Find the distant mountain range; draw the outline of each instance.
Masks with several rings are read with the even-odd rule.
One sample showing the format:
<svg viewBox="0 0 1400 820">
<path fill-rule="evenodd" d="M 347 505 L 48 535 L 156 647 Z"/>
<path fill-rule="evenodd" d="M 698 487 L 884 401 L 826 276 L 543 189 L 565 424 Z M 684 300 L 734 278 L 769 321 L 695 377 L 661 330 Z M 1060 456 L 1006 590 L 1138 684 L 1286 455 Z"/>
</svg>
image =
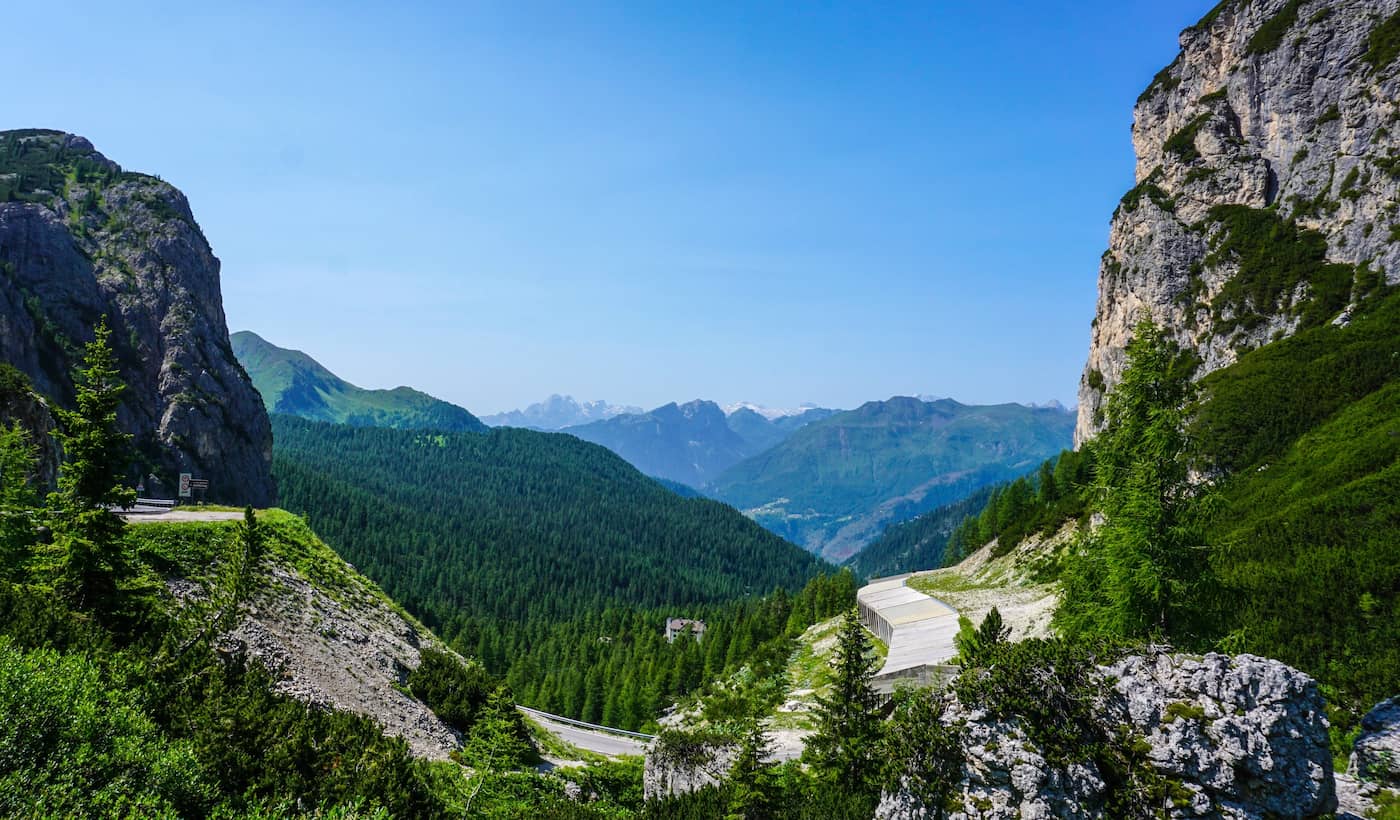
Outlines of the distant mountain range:
<svg viewBox="0 0 1400 820">
<path fill-rule="evenodd" d="M 338 377 L 305 353 L 276 346 L 250 331 L 240 331 L 230 336 L 234 354 L 252 379 L 268 411 L 309 419 L 365 427 L 382 427 L 402 429 L 430 429 L 458 432 L 485 432 L 488 428 L 467 410 L 408 387 L 399 387 L 389 390 L 360 388 Z"/>
<path fill-rule="evenodd" d="M 841 561 L 860 551 L 887 526 L 960 499 L 985 486 L 1021 475 L 1069 445 L 1075 417 L 1057 405 L 1042 407 L 1013 404 L 971 407 L 949 399 L 929 401 L 901 396 L 848 411 L 814 407 L 780 410 L 742 402 L 725 409 L 710 400 L 670 403 L 645 412 L 600 401 L 580 403 L 571 397 L 557 395 L 527 408 L 487 417 L 494 425 L 563 432 L 611 450 L 642 472 L 680 490 L 680 485 L 737 507 L 768 529 L 830 560 Z M 231 336 L 232 347 L 271 412 L 355 426 L 478 432 L 490 429 L 467 410 L 407 387 L 384 390 L 362 389 L 336 376 L 305 353 L 278 347 L 246 330 Z"/>
<path fill-rule="evenodd" d="M 571 396 L 555 394 L 542 402 L 532 404 L 522 410 L 516 410 L 483 416 L 480 420 L 492 427 L 506 426 L 548 431 L 552 431 L 603 420 L 626 414 L 640 414 L 644 411 L 639 407 L 620 405 L 613 405 L 601 400 L 581 403 Z"/>
<path fill-rule="evenodd" d="M 1012 404 L 970 407 L 947 398 L 931 402 L 897 396 L 807 424 L 767 450 L 735 464 L 704 488 L 709 495 L 738 507 L 775 532 L 837 562 L 857 552 L 888 525 L 967 496 L 981 487 L 1023 474 L 1070 445 L 1075 416 L 1063 409 Z"/>
<path fill-rule="evenodd" d="M 773 413 L 771 418 L 748 406 L 743 406 L 728 414 L 714 402 L 699 399 L 682 404 L 670 403 L 645 413 L 626 414 L 589 424 L 564 428 L 564 432 L 607 447 L 649 475 L 699 488 L 718 477 L 723 471 L 745 459 L 769 449 L 803 426 L 839 411 L 813 408 L 796 415 Z"/>
</svg>

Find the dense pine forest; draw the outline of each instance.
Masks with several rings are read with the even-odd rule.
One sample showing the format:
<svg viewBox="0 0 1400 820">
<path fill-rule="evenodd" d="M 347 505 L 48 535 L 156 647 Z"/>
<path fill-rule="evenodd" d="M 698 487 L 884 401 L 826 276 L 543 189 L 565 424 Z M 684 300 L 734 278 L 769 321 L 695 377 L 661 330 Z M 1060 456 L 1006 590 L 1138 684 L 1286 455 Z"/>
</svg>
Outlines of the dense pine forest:
<svg viewBox="0 0 1400 820">
<path fill-rule="evenodd" d="M 663 705 L 747 657 L 753 648 L 784 631 L 792 608 L 779 597 L 760 604 L 757 597 L 778 590 L 798 591 L 826 565 L 719 503 L 673 494 L 605 449 L 565 435 L 503 428 L 484 434 L 445 434 L 343 427 L 275 415 L 275 471 L 284 507 L 307 515 L 314 528 L 342 554 L 448 641 L 508 680 L 522 702 L 548 710 L 629 728 L 645 725 Z M 703 643 L 665 643 L 661 627 L 670 616 L 698 617 L 711 626 Z"/>
</svg>

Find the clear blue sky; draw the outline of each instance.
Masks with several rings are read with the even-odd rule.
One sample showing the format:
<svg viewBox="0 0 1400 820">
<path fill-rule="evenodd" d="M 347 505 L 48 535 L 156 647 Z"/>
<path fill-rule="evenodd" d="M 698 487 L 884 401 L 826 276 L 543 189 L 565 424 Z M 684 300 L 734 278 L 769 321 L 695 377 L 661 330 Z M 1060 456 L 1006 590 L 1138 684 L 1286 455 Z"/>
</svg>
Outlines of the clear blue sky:
<svg viewBox="0 0 1400 820">
<path fill-rule="evenodd" d="M 231 329 L 253 329 L 279 345 L 304 349 L 347 379 L 370 388 L 410 384 L 483 413 L 522 405 L 555 392 L 648 406 L 695 397 L 848 407 L 896 394 L 935 393 L 970 402 L 1073 400 L 1094 307 L 1096 271 L 1114 204 L 1132 183 L 1131 108 L 1138 93 L 1177 52 L 1176 36 L 1214 1 L 1099 0 L 1071 3 L 521 2 L 498 3 L 240 3 L 236 4 L 68 2 L 8 4 L 4 16 L 7 77 L 0 127 L 54 127 L 82 134 L 124 167 L 158 174 L 184 190 L 223 265 L 223 291 Z"/>
</svg>

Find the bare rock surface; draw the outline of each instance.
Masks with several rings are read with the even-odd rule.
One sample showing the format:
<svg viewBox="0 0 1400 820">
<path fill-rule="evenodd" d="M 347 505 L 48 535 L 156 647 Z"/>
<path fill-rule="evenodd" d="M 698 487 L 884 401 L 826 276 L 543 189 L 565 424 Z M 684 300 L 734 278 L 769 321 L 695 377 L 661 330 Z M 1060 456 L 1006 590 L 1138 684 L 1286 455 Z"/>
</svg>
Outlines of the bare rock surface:
<svg viewBox="0 0 1400 820">
<path fill-rule="evenodd" d="M 1381 64 L 1370 34 L 1397 14 L 1400 0 L 1226 0 L 1196 25 L 1181 32 L 1179 56 L 1157 76 L 1135 106 L 1133 129 L 1137 184 L 1115 210 L 1099 274 L 1099 294 L 1088 359 L 1080 385 L 1076 443 L 1096 433 L 1103 396 L 1122 378 L 1125 345 L 1137 320 L 1148 316 L 1201 358 L 1201 374 L 1232 364 L 1240 353 L 1300 329 L 1306 304 L 1339 316 L 1376 273 L 1392 284 L 1400 280 L 1400 126 L 1400 59 Z M 1351 267 L 1338 275 L 1354 281 L 1339 292 L 1313 277 L 1278 283 L 1279 293 L 1255 290 L 1245 299 L 1223 292 L 1242 272 L 1240 254 L 1222 250 L 1226 226 L 1212 208 L 1239 205 L 1303 231 L 1315 231 L 1327 261 Z"/>
<path fill-rule="evenodd" d="M 1096 717 L 1107 728 L 1126 727 L 1139 741 L 1152 770 L 1175 785 L 1174 800 L 1162 807 L 1168 817 L 1219 820 L 1258 820 L 1275 817 L 1309 818 L 1327 816 L 1336 806 L 1323 700 L 1313 679 L 1277 661 L 1247 655 L 1194 657 L 1160 652 L 1133 656 L 1099 670 L 1105 692 Z M 1091 762 L 1051 765 L 1017 721 L 998 719 L 977 706 L 952 702 L 943 721 L 964 726 L 960 742 L 963 764 L 951 816 L 960 820 L 1009 820 L 1013 818 L 1108 818 L 1106 776 Z M 931 816 L 906 793 L 885 794 L 876 816 L 884 820 L 909 820 Z"/>
<path fill-rule="evenodd" d="M 71 404 L 74 394 L 70 373 L 98 321 L 106 316 L 123 378 L 129 386 L 118 419 L 134 435 L 142 475 L 156 475 L 158 482 L 147 481 L 147 493 L 172 497 L 180 471 L 211 480 L 207 500 L 269 507 L 276 498 L 271 475 L 271 427 L 261 400 L 232 351 L 221 298 L 220 266 L 180 190 L 156 177 L 124 171 L 81 137 L 56 131 L 0 131 L 0 287 L 0 358 L 27 374 L 37 392 L 60 405 Z"/>
<path fill-rule="evenodd" d="M 1379 703 L 1362 718 L 1361 733 L 1356 740 L 1347 773 L 1387 788 L 1400 789 L 1400 695 Z"/>
<path fill-rule="evenodd" d="M 420 663 L 420 647 L 437 643 L 424 629 L 404 618 L 383 599 L 355 586 L 335 590 L 335 595 L 313 585 L 294 569 L 265 560 L 255 594 L 244 605 L 238 625 L 220 639 L 219 652 L 260 662 L 278 678 L 274 690 L 315 706 L 353 712 L 373 719 L 387 734 L 404 738 L 415 756 L 442 760 L 461 745 L 460 734 L 440 721 L 424 703 L 406 693 L 407 674 Z"/>
</svg>

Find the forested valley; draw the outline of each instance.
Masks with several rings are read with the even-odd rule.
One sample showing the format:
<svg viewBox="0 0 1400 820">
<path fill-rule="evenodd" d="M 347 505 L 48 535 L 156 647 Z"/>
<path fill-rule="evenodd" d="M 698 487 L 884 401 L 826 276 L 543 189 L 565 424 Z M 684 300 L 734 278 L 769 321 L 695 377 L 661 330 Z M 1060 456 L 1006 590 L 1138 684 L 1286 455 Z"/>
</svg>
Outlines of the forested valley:
<svg viewBox="0 0 1400 820">
<path fill-rule="evenodd" d="M 646 726 L 673 700 L 740 664 L 764 643 L 839 610 L 854 594 L 854 580 L 713 500 L 683 498 L 642 475 L 611 452 L 570 436 L 504 428 L 485 433 L 446 434 L 345 427 L 274 415 L 276 443 L 275 472 L 284 508 L 306 514 L 315 529 L 358 567 L 450 643 L 508 681 L 520 702 L 548 711 L 630 729 Z M 698 618 L 708 625 L 703 641 L 665 641 L 664 624 L 668 617 Z"/>
</svg>

